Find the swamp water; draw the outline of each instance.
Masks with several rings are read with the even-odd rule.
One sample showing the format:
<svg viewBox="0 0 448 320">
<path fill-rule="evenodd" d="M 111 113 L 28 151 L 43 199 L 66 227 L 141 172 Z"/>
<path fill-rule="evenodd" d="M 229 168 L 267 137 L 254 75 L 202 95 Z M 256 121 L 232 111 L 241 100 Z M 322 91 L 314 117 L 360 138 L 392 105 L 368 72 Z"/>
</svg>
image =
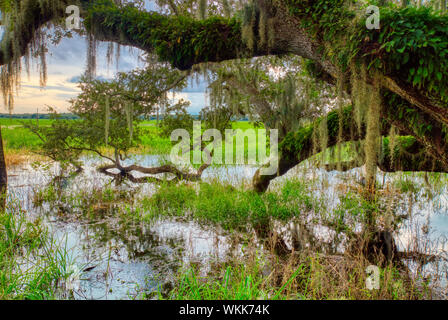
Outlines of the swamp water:
<svg viewBox="0 0 448 320">
<path fill-rule="evenodd" d="M 57 164 L 48 167 L 26 164 L 9 169 L 9 192 L 12 199 L 16 199 L 24 210 L 32 217 L 41 217 L 62 246 L 67 246 L 74 273 L 70 284 L 75 299 L 128 299 L 139 298 L 142 293 L 149 294 L 170 282 L 179 268 L 187 264 L 206 264 L 212 261 L 224 261 L 241 251 L 241 246 L 233 241 L 231 235 L 220 230 L 190 221 L 179 219 L 160 219 L 150 223 L 133 219 L 125 220 L 110 214 L 82 220 L 76 213 L 64 213 L 64 208 L 50 207 L 46 204 L 38 208 L 32 203 L 36 193 L 50 184 L 61 171 Z M 395 199 L 391 206 L 407 218 L 395 236 L 399 250 L 421 251 L 446 258 L 448 227 L 448 198 L 445 185 L 442 190 L 433 190 L 433 196 L 429 198 L 424 195 L 425 190 L 416 191 L 410 196 Z M 345 173 L 329 172 L 322 170 L 305 170 L 299 167 L 272 182 L 272 188 L 280 187 L 286 179 L 298 176 L 302 179 L 311 179 L 318 182 L 312 196 L 321 197 L 328 208 L 335 208 L 340 203 L 340 195 L 346 191 L 338 187 L 349 179 L 359 179 L 359 170 L 355 169 Z M 75 177 L 62 180 L 63 188 L 75 194 L 101 188 L 110 183 L 112 179 L 96 171 L 99 160 L 93 157 L 85 157 L 84 171 Z M 227 182 L 235 186 L 248 185 L 257 168 L 246 166 L 208 168 L 203 175 L 203 180 Z M 447 265 L 444 259 L 426 264 L 422 267 L 427 274 L 440 274 L 440 298 L 447 298 Z M 140 184 L 125 183 L 118 187 L 122 192 L 133 194 L 133 202 L 138 202 L 141 196 L 153 194 L 157 187 L 152 184 Z M 327 227 L 316 225 L 309 227 L 316 238 L 325 243 L 332 243 L 338 235 Z M 153 166 L 159 163 L 160 158 L 156 156 L 134 156 L 135 162 L 143 166 Z M 397 178 L 395 174 L 377 178 L 386 184 Z M 424 185 L 422 176 L 409 177 L 420 186 Z M 409 260 L 409 266 L 415 270 L 421 266 Z"/>
</svg>

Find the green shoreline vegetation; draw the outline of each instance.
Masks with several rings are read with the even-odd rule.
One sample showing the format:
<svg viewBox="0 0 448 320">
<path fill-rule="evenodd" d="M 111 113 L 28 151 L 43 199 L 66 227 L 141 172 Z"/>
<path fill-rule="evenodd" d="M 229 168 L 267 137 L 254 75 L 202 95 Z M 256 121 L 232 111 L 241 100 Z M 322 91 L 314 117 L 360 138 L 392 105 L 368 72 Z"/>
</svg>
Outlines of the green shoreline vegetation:
<svg viewBox="0 0 448 320">
<path fill-rule="evenodd" d="M 19 299 L 27 299 L 36 300 L 68 297 L 70 293 L 66 285 L 70 277 L 75 272 L 70 268 L 73 262 L 67 250 L 65 242 L 53 238 L 42 221 L 38 219 L 32 220 L 13 199 L 8 199 L 8 206 L 5 211 L 0 213 L 0 300 Z"/>
</svg>

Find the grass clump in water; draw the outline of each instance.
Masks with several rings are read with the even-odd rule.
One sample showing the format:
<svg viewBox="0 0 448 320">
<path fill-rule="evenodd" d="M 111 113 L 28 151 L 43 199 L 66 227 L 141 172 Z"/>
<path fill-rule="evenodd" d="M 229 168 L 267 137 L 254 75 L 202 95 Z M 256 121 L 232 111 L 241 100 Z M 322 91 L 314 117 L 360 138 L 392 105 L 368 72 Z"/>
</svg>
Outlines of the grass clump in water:
<svg viewBox="0 0 448 320">
<path fill-rule="evenodd" d="M 178 284 L 168 295 L 167 299 L 182 300 L 251 300 L 266 296 L 265 288 L 263 284 L 264 280 L 260 273 L 254 272 L 242 265 L 236 267 L 226 266 L 223 276 L 216 278 L 210 277 L 204 278 L 200 276 L 195 268 L 190 268 L 179 274 Z"/>
<path fill-rule="evenodd" d="M 202 182 L 196 189 L 189 185 L 162 185 L 153 196 L 142 201 L 142 205 L 146 212 L 147 219 L 164 216 L 179 216 L 192 217 L 200 222 L 217 224 L 227 230 L 234 230 L 245 231 L 246 225 L 257 226 L 268 225 L 271 219 L 285 221 L 300 215 L 301 211 L 319 207 L 318 203 L 309 195 L 306 187 L 299 182 L 287 182 L 279 193 L 271 192 L 260 194 L 250 190 L 240 190 L 231 186 L 217 183 L 210 184 Z"/>
<path fill-rule="evenodd" d="M 50 236 L 40 220 L 30 221 L 17 204 L 9 203 L 8 207 L 4 212 L 0 212 L 0 300 L 13 299 L 49 299 L 60 298 L 70 293 L 71 283 L 69 279 L 73 278 L 74 272 L 66 247 L 58 243 Z"/>
</svg>

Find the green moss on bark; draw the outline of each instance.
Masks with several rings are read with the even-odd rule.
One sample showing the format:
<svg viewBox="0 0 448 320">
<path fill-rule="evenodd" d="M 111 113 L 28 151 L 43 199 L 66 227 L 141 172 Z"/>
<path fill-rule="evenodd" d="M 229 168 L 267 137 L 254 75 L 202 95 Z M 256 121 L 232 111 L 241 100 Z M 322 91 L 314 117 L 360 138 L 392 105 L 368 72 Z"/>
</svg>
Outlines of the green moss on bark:
<svg viewBox="0 0 448 320">
<path fill-rule="evenodd" d="M 143 12 L 137 8 L 130 5 L 119 7 L 109 0 L 103 0 L 94 2 L 89 8 L 85 23 L 87 28 L 100 39 L 107 34 L 107 38 L 117 38 L 117 42 L 124 42 L 134 44 L 145 51 L 155 51 L 162 61 L 168 61 L 174 66 L 182 70 L 189 69 L 193 65 L 200 62 L 211 62 L 235 58 L 241 49 L 241 28 L 240 21 L 236 18 L 211 17 L 205 20 L 196 20 L 190 17 L 178 16 L 169 16 L 153 12 Z"/>
</svg>

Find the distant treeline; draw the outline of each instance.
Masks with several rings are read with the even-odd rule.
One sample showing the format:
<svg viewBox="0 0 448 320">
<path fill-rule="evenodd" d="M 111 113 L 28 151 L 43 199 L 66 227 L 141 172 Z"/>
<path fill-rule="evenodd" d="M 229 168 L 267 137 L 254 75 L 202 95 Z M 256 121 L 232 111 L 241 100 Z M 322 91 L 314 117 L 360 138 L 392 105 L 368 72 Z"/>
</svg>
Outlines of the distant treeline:
<svg viewBox="0 0 448 320">
<path fill-rule="evenodd" d="M 51 114 L 39 113 L 40 114 L 34 113 L 12 114 L 4 113 L 0 113 L 0 118 L 13 119 L 51 119 Z M 61 119 L 78 119 L 80 118 L 76 115 L 71 113 L 60 113 L 59 115 Z M 151 116 L 147 117 L 144 117 L 144 120 L 155 120 L 158 118 L 155 116 Z M 247 121 L 249 119 L 245 117 L 237 120 L 243 121 Z M 195 114 L 191 115 L 196 119 L 200 118 L 199 117 L 199 115 Z M 159 119 L 163 119 L 163 115 L 159 115 Z"/>
<path fill-rule="evenodd" d="M 31 114 L 32 113 L 20 114 L 10 114 L 0 113 L 0 118 L 15 119 L 49 119 L 51 118 L 51 114 L 43 114 L 39 113 L 39 114 L 35 113 Z M 62 119 L 79 119 L 79 117 L 73 114 L 69 113 L 63 113 L 59 114 Z"/>
<path fill-rule="evenodd" d="M 51 119 L 51 114 L 39 113 L 40 114 L 35 113 L 17 114 L 12 114 L 2 113 L 1 115 L 0 113 L 0 118 L 15 119 Z M 79 119 L 79 116 L 76 115 L 71 113 L 59 113 L 58 116 L 62 119 Z M 147 116 L 145 117 L 141 117 L 142 119 L 147 120 L 155 120 L 158 118 L 155 116 Z M 163 119 L 163 115 L 159 115 L 159 119 Z M 193 117 L 197 119 L 199 115 L 193 115 Z"/>
</svg>

